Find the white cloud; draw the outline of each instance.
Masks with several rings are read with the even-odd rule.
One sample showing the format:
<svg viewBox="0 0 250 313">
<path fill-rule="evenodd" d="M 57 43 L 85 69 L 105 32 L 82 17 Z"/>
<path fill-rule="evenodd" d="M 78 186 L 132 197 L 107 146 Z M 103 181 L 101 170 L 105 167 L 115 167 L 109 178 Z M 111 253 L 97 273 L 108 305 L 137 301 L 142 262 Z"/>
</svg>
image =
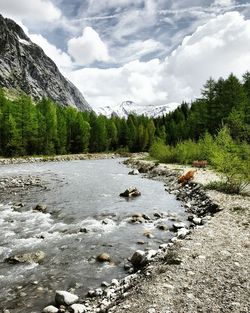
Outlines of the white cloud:
<svg viewBox="0 0 250 313">
<path fill-rule="evenodd" d="M 99 35 L 94 29 L 90 27 L 86 27 L 83 31 L 82 36 L 70 39 L 68 42 L 68 52 L 75 60 L 79 65 L 85 65 L 93 63 L 95 61 L 102 61 L 106 62 L 110 59 L 107 46 L 102 40 Z"/>
<path fill-rule="evenodd" d="M 166 49 L 163 44 L 153 39 L 149 39 L 142 41 L 143 40 L 138 40 L 118 49 L 116 49 L 117 53 L 117 61 L 121 63 L 126 63 L 135 60 L 139 59 L 142 57 L 152 53 L 161 52 L 165 51 Z"/>
<path fill-rule="evenodd" d="M 217 79 L 220 77 L 226 77 L 233 71 L 239 78 L 246 71 L 250 69 L 250 20 L 245 20 L 244 17 L 237 12 L 231 12 L 214 18 L 202 26 L 198 27 L 196 31 L 190 36 L 186 36 L 181 44 L 171 55 L 161 62 L 157 59 L 146 62 L 135 61 L 118 68 L 101 69 L 93 68 L 87 68 L 71 72 L 69 77 L 78 87 L 83 93 L 93 107 L 104 106 L 109 105 L 113 106 L 120 103 L 125 100 L 131 100 L 139 104 L 153 104 L 158 105 L 173 102 L 180 102 L 183 100 L 191 100 L 200 95 L 200 90 L 207 79 L 211 76 Z"/>
<path fill-rule="evenodd" d="M 193 35 L 185 37 L 181 45 L 173 52 L 171 56 L 166 59 L 166 78 L 170 84 L 168 88 L 170 101 L 180 101 L 185 99 L 189 100 L 200 94 L 200 89 L 206 80 L 211 76 L 217 79 L 221 76 L 224 77 L 228 76 L 231 72 L 235 73 L 239 77 L 250 68 L 250 20 L 244 20 L 244 17 L 237 12 L 231 12 L 217 17 L 211 20 L 203 26 L 197 28 Z"/>
<path fill-rule="evenodd" d="M 235 5 L 235 0 L 215 0 L 214 3 L 214 5 L 219 6 L 231 6 Z"/>
<path fill-rule="evenodd" d="M 65 73 L 72 69 L 73 64 L 71 59 L 69 55 L 56 47 L 52 44 L 45 38 L 42 35 L 38 34 L 28 34 L 28 35 L 32 41 L 38 45 L 44 50 L 45 54 L 51 58 L 61 70 L 64 74 Z"/>
<path fill-rule="evenodd" d="M 153 0 L 144 0 L 144 7 L 139 9 L 132 9 L 128 12 L 120 17 L 119 22 L 115 26 L 113 30 L 113 35 L 115 39 L 122 40 L 125 36 L 130 36 L 134 34 L 138 34 L 139 31 L 148 27 L 155 25 L 158 12 L 157 11 L 158 5 L 157 1 Z"/>
<path fill-rule="evenodd" d="M 112 8 L 127 7 L 131 5 L 138 5 L 144 2 L 144 0 L 101 0 L 103 1 L 97 0 L 89 0 L 88 13 L 93 14 L 101 12 L 106 9 L 106 10 Z"/>
<path fill-rule="evenodd" d="M 137 61 L 131 62 L 119 68 L 102 69 L 94 68 L 87 68 L 72 72 L 69 77 L 82 92 L 85 95 L 89 102 L 93 107 L 97 107 L 109 105 L 114 106 L 125 100 L 132 100 L 139 104 L 166 103 L 167 95 L 165 91 L 160 91 L 158 88 L 159 82 L 162 76 L 161 71 L 162 67 L 158 59 L 155 59 L 148 62 L 141 62 Z"/>
<path fill-rule="evenodd" d="M 37 21 L 52 22 L 58 20 L 61 16 L 61 12 L 51 1 L 47 0 L 37 0 L 33 1 L 27 0 L 0 0 L 0 12 L 6 17 L 12 18 L 17 21 L 25 21 L 23 20 L 39 22 Z"/>
</svg>

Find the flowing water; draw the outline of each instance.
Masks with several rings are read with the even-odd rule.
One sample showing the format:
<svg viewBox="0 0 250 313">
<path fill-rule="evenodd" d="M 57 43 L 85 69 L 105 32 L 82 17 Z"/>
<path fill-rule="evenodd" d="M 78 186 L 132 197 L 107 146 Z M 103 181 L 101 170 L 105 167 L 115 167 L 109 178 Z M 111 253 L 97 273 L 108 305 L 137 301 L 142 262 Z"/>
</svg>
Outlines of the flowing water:
<svg viewBox="0 0 250 313">
<path fill-rule="evenodd" d="M 1 193 L 0 218 L 0 309 L 9 309 L 11 313 L 18 313 L 41 312 L 42 308 L 53 301 L 55 290 L 67 290 L 72 287 L 79 296 L 83 296 L 92 287 L 99 287 L 102 281 L 125 276 L 124 262 L 136 249 L 154 249 L 173 236 L 172 232 L 159 230 L 155 226 L 157 222 L 168 224 L 174 223 L 168 218 L 173 213 L 181 220 L 187 219 L 184 210 L 174 196 L 167 193 L 162 182 L 151 180 L 137 176 L 128 175 L 129 169 L 120 163 L 118 159 L 105 160 L 58 162 L 0 166 L 0 172 L 2 176 L 15 175 L 32 175 L 41 176 L 48 188 L 31 188 L 25 191 L 16 191 L 12 193 Z M 40 250 L 45 252 L 46 256 L 41 264 L 8 264 L 2 261 L 12 255 Z M 152 217 L 155 212 L 163 212 L 164 216 L 163 220 L 139 224 L 133 224 L 129 223 L 131 216 L 139 212 L 144 213 Z M 135 186 L 140 190 L 142 195 L 137 198 L 127 200 L 118 196 L 129 186 Z M 95 261 L 95 257 L 102 252 L 109 253 L 114 262 L 110 264 L 101 264 Z M 48 214 L 36 212 L 31 209 L 38 203 L 45 203 L 48 207 Z M 13 209 L 10 201 L 24 202 L 24 207 L 19 210 Z M 142 235 L 145 229 L 151 229 L 155 237 L 151 240 Z M 142 247 L 137 244 L 139 240 L 146 242 Z M 88 232 L 79 232 L 86 227 Z"/>
</svg>

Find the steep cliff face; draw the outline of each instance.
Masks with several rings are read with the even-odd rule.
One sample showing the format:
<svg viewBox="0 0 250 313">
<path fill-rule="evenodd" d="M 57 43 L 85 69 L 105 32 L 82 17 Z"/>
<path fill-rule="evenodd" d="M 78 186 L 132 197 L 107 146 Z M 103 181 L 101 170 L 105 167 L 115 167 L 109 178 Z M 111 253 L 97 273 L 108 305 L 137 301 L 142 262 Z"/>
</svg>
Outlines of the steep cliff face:
<svg viewBox="0 0 250 313">
<path fill-rule="evenodd" d="M 91 108 L 78 89 L 62 75 L 55 64 L 44 52 L 39 46 L 35 44 L 29 39 L 20 26 L 10 19 L 4 18 L 0 14 L 0 87 L 15 88 L 20 89 L 31 96 L 36 100 L 46 97 L 50 98 L 59 104 L 65 106 L 74 106 L 81 110 L 92 110 Z"/>
</svg>

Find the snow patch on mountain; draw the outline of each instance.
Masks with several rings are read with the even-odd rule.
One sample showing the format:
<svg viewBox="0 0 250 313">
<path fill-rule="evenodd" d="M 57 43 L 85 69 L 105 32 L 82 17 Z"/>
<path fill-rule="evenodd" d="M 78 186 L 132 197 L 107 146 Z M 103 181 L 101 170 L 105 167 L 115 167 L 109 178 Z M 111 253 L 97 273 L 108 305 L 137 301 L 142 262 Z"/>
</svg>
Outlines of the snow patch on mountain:
<svg viewBox="0 0 250 313">
<path fill-rule="evenodd" d="M 138 105 L 132 101 L 124 101 L 119 105 L 112 107 L 108 106 L 100 108 L 96 108 L 95 111 L 98 115 L 102 114 L 108 117 L 115 116 L 127 118 L 129 114 L 144 115 L 150 117 L 156 118 L 164 115 L 176 109 L 179 105 L 179 103 L 171 103 L 164 105 L 157 106 L 151 105 Z"/>
</svg>

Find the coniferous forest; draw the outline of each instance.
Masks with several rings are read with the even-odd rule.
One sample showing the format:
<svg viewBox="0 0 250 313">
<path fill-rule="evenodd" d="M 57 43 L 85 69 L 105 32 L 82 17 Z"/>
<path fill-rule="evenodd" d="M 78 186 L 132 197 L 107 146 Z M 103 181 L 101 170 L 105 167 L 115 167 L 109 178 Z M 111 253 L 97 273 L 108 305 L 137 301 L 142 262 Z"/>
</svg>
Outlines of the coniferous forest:
<svg viewBox="0 0 250 313">
<path fill-rule="evenodd" d="M 0 91 L 0 155 L 5 156 L 44 155 L 88 152 L 121 151 L 135 152 L 152 150 L 153 143 L 159 142 L 170 147 L 180 146 L 183 142 L 196 143 L 208 136 L 212 141 L 223 128 L 227 127 L 228 134 L 235 143 L 239 142 L 248 145 L 250 141 L 250 73 L 246 72 L 243 76 L 242 82 L 232 74 L 226 79 L 221 78 L 216 81 L 211 78 L 206 82 L 202 90 L 202 96 L 191 103 L 183 103 L 174 111 L 164 116 L 154 119 L 143 116 L 129 115 L 128 119 L 114 117 L 108 118 L 102 115 L 98 116 L 93 112 L 81 112 L 71 107 L 64 107 L 57 105 L 47 98 L 35 103 L 28 96 L 23 94 L 11 101 L 5 94 L 3 90 Z"/>
</svg>

